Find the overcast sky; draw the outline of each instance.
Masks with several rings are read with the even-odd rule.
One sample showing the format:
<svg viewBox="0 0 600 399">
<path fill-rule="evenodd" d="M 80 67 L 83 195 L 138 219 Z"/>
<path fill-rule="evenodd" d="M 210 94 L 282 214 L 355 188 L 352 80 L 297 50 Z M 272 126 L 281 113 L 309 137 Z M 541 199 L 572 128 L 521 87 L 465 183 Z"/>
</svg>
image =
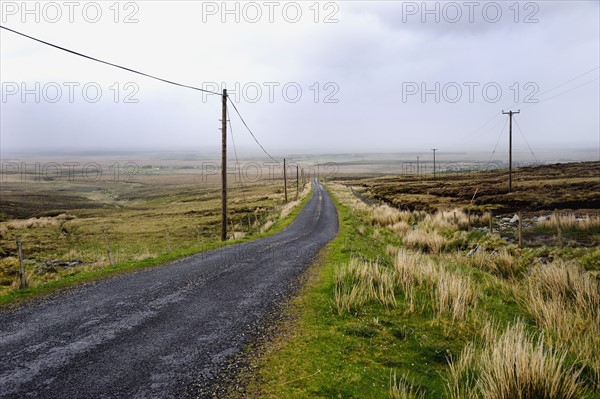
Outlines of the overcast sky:
<svg viewBox="0 0 600 399">
<path fill-rule="evenodd" d="M 2 25 L 79 52 L 180 83 L 220 91 L 226 86 L 246 122 L 266 148 L 275 154 L 306 152 L 382 152 L 427 151 L 433 147 L 449 151 L 492 151 L 504 131 L 497 151 L 506 151 L 508 128 L 503 110 L 522 110 L 515 118 L 515 149 L 528 152 L 521 130 L 534 151 L 586 148 L 600 152 L 599 83 L 599 1 L 459 2 L 342 1 L 336 2 L 211 2 L 187 1 L 84 2 L 27 2 L 27 11 L 20 2 L 2 1 Z M 62 52 L 0 29 L 2 98 L 0 127 L 2 151 L 29 149 L 182 149 L 199 152 L 220 145 L 221 97 L 169 85 Z M 240 152 L 254 153 L 258 148 L 234 112 L 231 117 L 235 141 Z"/>
</svg>

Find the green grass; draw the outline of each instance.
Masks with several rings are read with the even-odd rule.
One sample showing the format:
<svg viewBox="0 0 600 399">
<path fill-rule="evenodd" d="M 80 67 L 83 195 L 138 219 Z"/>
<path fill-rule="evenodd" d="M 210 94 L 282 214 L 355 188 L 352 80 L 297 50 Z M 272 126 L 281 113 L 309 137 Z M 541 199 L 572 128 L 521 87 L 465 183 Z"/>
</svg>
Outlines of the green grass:
<svg viewBox="0 0 600 399">
<path fill-rule="evenodd" d="M 428 255 L 434 262 L 443 263 L 445 269 L 451 272 L 470 276 L 478 294 L 477 306 L 465 320 L 453 320 L 448 316 L 436 317 L 432 309 L 431 287 L 421 287 L 415 294 L 416 309 L 411 312 L 405 305 L 403 292 L 396 292 L 397 307 L 385 307 L 375 301 L 368 302 L 356 311 L 339 315 L 334 305 L 334 276 L 336 268 L 349 262 L 353 257 L 377 262 L 385 267 L 391 267 L 394 261 L 387 253 L 388 245 L 401 246 L 399 238 L 388 229 L 365 222 L 368 218 L 340 202 L 332 195 L 339 213 L 340 229 L 338 236 L 327 246 L 319 260 L 310 268 L 308 281 L 291 301 L 286 311 L 293 321 L 280 326 L 278 334 L 252 361 L 257 370 L 246 390 L 264 398 L 390 398 L 390 377 L 394 374 L 414 383 L 414 389 L 428 398 L 445 397 L 446 379 L 449 375 L 448 359 L 457 359 L 466 344 L 477 340 L 486 322 L 493 320 L 501 330 L 518 319 L 524 320 L 532 331 L 538 331 L 512 288 L 513 280 L 506 280 L 466 264 L 462 257 L 452 257 L 464 249 L 450 248 L 440 255 Z M 478 242 L 497 243 L 497 238 L 481 233 L 464 234 L 464 247 L 471 248 Z M 521 263 L 532 259 L 531 251 L 524 250 L 517 255 Z M 588 390 L 585 397 L 600 397 Z"/>
<path fill-rule="evenodd" d="M 300 315 L 292 328 L 291 337 L 283 342 L 276 343 L 274 347 L 282 346 L 279 350 L 269 351 L 260 364 L 260 389 L 264 397 L 281 398 L 329 398 L 333 397 L 354 398 L 369 398 L 388 397 L 390 369 L 395 369 L 415 380 L 415 385 L 425 390 L 435 397 L 443 391 L 443 382 L 438 372 L 444 369 L 447 355 L 459 352 L 464 338 L 458 338 L 445 332 L 445 325 L 432 325 L 428 316 L 418 315 L 405 316 L 400 309 L 385 310 L 382 306 L 371 304 L 358 315 L 337 316 L 332 303 L 333 275 L 336 265 L 349 261 L 350 257 L 359 253 L 366 258 L 376 259 L 389 264 L 390 260 L 381 258 L 387 244 L 394 241 L 394 236 L 382 230 L 381 234 L 387 237 L 381 240 L 371 240 L 373 228 L 369 226 L 361 234 L 363 223 L 345 207 L 336 201 L 340 218 L 340 232 L 336 239 L 326 248 L 326 260 L 315 269 L 316 274 L 293 302 L 291 313 Z M 465 337 L 471 335 L 466 328 Z"/>
</svg>

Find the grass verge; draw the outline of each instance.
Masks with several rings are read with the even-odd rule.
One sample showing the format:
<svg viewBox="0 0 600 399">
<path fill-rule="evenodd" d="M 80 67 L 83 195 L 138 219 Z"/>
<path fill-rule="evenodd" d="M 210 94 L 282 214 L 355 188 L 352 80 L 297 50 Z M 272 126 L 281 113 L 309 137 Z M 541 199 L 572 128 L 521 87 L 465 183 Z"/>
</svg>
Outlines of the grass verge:
<svg viewBox="0 0 600 399">
<path fill-rule="evenodd" d="M 558 332 L 544 327 L 528 307 L 523 295 L 533 283 L 529 274 L 520 272 L 537 267 L 513 247 L 499 247 L 497 254 L 471 260 L 465 253 L 480 244 L 491 247 L 498 241 L 493 235 L 467 233 L 439 221 L 434 229 L 431 218 L 423 214 L 406 215 L 383 209 L 383 215 L 372 216 L 381 209 L 366 206 L 331 186 L 340 221 L 340 233 L 325 249 L 321 261 L 311 268 L 311 277 L 290 302 L 284 324 L 275 338 L 259 352 L 252 367 L 255 371 L 244 394 L 231 396 L 271 398 L 371 398 L 516 397 L 531 398 L 564 396 L 571 397 L 598 398 L 596 358 L 589 349 L 595 340 L 589 339 L 577 347 L 565 345 Z M 438 250 L 426 245 L 415 253 L 414 241 L 398 223 L 412 218 L 417 225 L 409 230 L 430 229 L 439 233 L 448 243 Z M 599 289 L 583 278 L 577 280 L 573 271 L 567 286 L 581 285 L 579 292 L 584 293 Z M 586 313 L 579 322 L 581 331 L 594 331 L 597 320 Z M 509 372 L 520 366 L 519 379 Z M 529 372 L 526 365 L 538 365 L 537 369 Z M 575 310 L 578 296 L 571 300 Z M 588 303 L 590 294 L 581 299 Z"/>
<path fill-rule="evenodd" d="M 119 263 L 115 265 L 92 270 L 74 270 L 59 279 L 40 284 L 34 287 L 12 291 L 0 296 L 0 308 L 17 306 L 24 301 L 51 294 L 64 289 L 70 288 L 83 283 L 89 283 L 122 274 L 151 267 L 164 266 L 169 263 L 200 253 L 221 248 L 225 246 L 238 244 L 262 238 L 279 233 L 291 223 L 310 199 L 310 195 L 306 195 L 303 199 L 297 202 L 293 208 L 286 210 L 277 221 L 272 224 L 267 231 L 260 231 L 238 240 L 230 240 L 225 242 L 217 241 L 209 242 L 202 245 L 180 249 L 148 259 Z"/>
</svg>

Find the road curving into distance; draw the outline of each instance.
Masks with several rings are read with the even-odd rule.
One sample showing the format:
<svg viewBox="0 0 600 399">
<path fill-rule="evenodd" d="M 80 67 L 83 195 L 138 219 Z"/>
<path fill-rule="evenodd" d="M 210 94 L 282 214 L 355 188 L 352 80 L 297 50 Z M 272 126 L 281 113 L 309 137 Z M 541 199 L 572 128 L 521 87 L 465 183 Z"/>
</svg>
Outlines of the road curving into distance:
<svg viewBox="0 0 600 399">
<path fill-rule="evenodd" d="M 324 246 L 337 235 L 338 221 L 336 209 L 327 192 L 318 183 L 313 183 L 313 194 L 295 220 L 283 232 L 259 240 L 203 253 L 167 265 L 115 277 L 79 287 L 45 298 L 32 301 L 16 309 L 0 312 L 0 398 L 182 398 L 203 396 L 232 355 L 240 351 L 276 304 L 289 293 L 297 279 Z"/>
</svg>

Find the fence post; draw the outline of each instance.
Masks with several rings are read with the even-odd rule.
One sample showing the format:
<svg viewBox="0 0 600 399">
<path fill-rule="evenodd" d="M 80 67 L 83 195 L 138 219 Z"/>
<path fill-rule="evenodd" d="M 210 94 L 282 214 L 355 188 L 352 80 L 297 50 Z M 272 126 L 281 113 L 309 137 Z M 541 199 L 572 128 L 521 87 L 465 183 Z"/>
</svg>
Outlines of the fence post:
<svg viewBox="0 0 600 399">
<path fill-rule="evenodd" d="M 106 247 L 110 265 L 114 267 L 114 263 L 111 251 L 107 234 L 105 230 L 102 231 Z"/>
<path fill-rule="evenodd" d="M 558 210 L 555 210 L 555 216 L 557 227 L 557 240 L 559 245 L 562 245 L 562 230 L 560 220 L 560 216 Z"/>
<path fill-rule="evenodd" d="M 521 249 L 522 247 L 522 228 L 523 224 L 522 219 L 522 214 L 520 210 L 518 213 L 518 244 Z"/>
<path fill-rule="evenodd" d="M 489 233 L 492 234 L 493 232 L 493 214 L 490 210 L 489 215 Z"/>
<path fill-rule="evenodd" d="M 17 242 L 18 253 L 19 263 L 19 270 L 21 283 L 21 287 L 19 288 L 23 289 L 27 288 L 27 285 L 25 273 L 23 259 L 22 250 L 22 246 L 20 238 L 17 238 L 16 242 Z"/>
<path fill-rule="evenodd" d="M 171 252 L 172 250 L 170 236 L 169 226 L 167 224 L 166 229 L 166 235 L 168 247 L 168 251 Z"/>
<path fill-rule="evenodd" d="M 467 231 L 471 232 L 471 212 L 469 208 L 467 211 Z"/>
</svg>

